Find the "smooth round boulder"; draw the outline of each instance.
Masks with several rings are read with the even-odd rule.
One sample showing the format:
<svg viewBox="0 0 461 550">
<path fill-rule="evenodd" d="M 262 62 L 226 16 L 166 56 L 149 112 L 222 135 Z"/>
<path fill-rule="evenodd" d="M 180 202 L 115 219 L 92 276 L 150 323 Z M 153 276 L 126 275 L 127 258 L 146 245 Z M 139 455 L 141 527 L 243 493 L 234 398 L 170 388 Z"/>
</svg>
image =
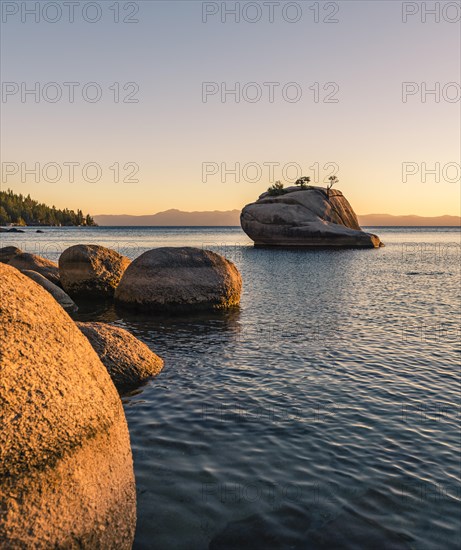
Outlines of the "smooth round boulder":
<svg viewBox="0 0 461 550">
<path fill-rule="evenodd" d="M 142 342 L 126 330 L 108 324 L 96 322 L 77 322 L 77 326 L 88 339 L 90 343 L 107 369 L 117 389 L 122 393 L 133 389 L 159 373 L 163 367 L 163 360 L 153 352 Z"/>
<path fill-rule="evenodd" d="M 133 543 L 136 517 L 136 497 L 132 456 L 127 426 L 120 398 L 104 366 L 89 343 L 69 316 L 45 290 L 13 267 L 0 263 L 0 537 L 2 547 L 14 549 L 85 548 L 115 548 L 130 549 Z"/>
<path fill-rule="evenodd" d="M 110 249 L 97 245 L 75 245 L 65 250 L 59 258 L 59 268 L 62 285 L 65 291 L 71 296 L 86 298 L 108 299 L 114 297 L 114 292 L 121 279 L 123 274 L 130 263 L 129 259 Z"/>
<path fill-rule="evenodd" d="M 26 270 L 31 270 L 39 273 L 54 284 L 60 286 L 59 268 L 55 263 L 47 259 L 37 255 L 29 253 L 23 253 L 14 256 L 8 264 L 21 271 Z"/>
<path fill-rule="evenodd" d="M 14 246 L 8 246 L 6 247 L 0 248 L 0 263 L 8 263 L 16 256 L 23 253 L 24 252 L 20 249 Z"/>
<path fill-rule="evenodd" d="M 115 299 L 120 305 L 153 313 L 202 310 L 225 309 L 239 304 L 242 285 L 241 275 L 234 264 L 220 255 L 208 250 L 190 247 L 165 247 L 147 251 L 133 261 L 126 271 L 115 293 Z"/>
<path fill-rule="evenodd" d="M 53 297 L 66 311 L 71 312 L 75 312 L 79 309 L 74 302 L 61 288 L 57 286 L 37 272 L 30 270 L 23 270 L 22 273 L 34 281 L 50 293 Z"/>
</svg>

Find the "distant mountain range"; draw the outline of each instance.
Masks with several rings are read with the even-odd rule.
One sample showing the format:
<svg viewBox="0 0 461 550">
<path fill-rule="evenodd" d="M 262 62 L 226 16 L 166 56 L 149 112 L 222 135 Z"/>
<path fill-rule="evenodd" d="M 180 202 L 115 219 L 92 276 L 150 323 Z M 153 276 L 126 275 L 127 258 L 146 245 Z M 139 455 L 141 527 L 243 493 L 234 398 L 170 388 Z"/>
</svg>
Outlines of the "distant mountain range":
<svg viewBox="0 0 461 550">
<path fill-rule="evenodd" d="M 363 226 L 441 226 L 461 226 L 461 216 L 444 215 L 442 216 L 431 217 L 412 215 L 401 215 L 379 214 L 371 214 L 367 215 L 358 215 L 360 225 Z"/>
<path fill-rule="evenodd" d="M 94 216 L 96 223 L 102 226 L 240 226 L 240 210 L 220 211 L 204 211 L 186 212 L 175 209 L 171 209 L 166 211 L 150 215 L 133 216 L 131 215 L 102 215 Z"/>
<path fill-rule="evenodd" d="M 129 215 L 94 215 L 94 221 L 101 226 L 240 226 L 240 210 L 218 211 L 206 211 L 186 212 L 175 209 L 165 211 L 150 215 L 135 216 Z M 360 226 L 461 226 L 461 217 L 448 215 L 432 217 L 409 215 L 368 214 L 370 215 L 358 215 Z"/>
</svg>

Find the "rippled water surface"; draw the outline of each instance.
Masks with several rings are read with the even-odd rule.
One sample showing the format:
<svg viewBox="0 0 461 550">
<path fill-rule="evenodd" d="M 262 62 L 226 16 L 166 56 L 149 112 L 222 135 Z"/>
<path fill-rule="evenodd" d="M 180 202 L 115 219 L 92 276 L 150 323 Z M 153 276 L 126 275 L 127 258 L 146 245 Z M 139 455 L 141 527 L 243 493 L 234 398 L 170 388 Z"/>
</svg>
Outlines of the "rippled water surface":
<svg viewBox="0 0 461 550">
<path fill-rule="evenodd" d="M 64 247 L 87 241 L 112 247 L 133 258 L 151 247 L 189 245 L 210 248 L 233 260 L 241 271 L 245 286 L 240 310 L 224 314 L 185 318 L 147 318 L 89 311 L 80 316 L 85 319 L 105 318 L 131 331 L 165 359 L 165 369 L 155 380 L 123 400 L 132 438 L 138 493 L 138 523 L 135 547 L 163 549 L 387 549 L 456 549 L 461 547 L 460 321 L 461 291 L 459 230 L 452 228 L 374 228 L 387 246 L 377 250 L 293 251 L 254 249 L 239 228 L 80 228 L 47 230 L 45 234 L 0 235 L 1 247 L 12 243 L 55 260 Z"/>
</svg>

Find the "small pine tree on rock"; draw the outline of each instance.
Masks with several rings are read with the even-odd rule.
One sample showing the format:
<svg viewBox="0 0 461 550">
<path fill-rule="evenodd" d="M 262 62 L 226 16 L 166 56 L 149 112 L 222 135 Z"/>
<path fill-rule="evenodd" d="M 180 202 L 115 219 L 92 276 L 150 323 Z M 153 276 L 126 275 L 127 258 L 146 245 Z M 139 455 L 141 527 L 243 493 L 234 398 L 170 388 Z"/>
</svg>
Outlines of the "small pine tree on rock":
<svg viewBox="0 0 461 550">
<path fill-rule="evenodd" d="M 335 176 L 331 176 L 328 178 L 330 183 L 327 186 L 327 198 L 329 198 L 330 194 L 330 190 L 333 186 L 334 185 L 339 182 L 339 179 Z"/>
<path fill-rule="evenodd" d="M 308 177 L 304 176 L 295 181 L 295 185 L 301 186 L 299 187 L 302 189 L 306 189 L 309 187 L 310 177 Z"/>
<path fill-rule="evenodd" d="M 267 191 L 268 191 L 269 195 L 274 196 L 280 195 L 285 193 L 284 187 L 282 182 L 278 180 L 270 187 L 269 187 Z"/>
</svg>

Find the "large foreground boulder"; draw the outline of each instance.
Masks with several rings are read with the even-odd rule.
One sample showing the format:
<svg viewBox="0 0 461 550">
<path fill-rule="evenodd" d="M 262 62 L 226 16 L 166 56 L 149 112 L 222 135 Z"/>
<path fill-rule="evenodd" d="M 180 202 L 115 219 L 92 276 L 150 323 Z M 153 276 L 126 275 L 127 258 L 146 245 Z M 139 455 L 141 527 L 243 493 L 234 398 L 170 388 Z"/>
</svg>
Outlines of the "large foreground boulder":
<svg viewBox="0 0 461 550">
<path fill-rule="evenodd" d="M 361 230 L 357 217 L 350 204 L 339 190 L 330 190 L 320 187 L 310 187 L 304 190 L 297 187 L 288 187 L 282 195 L 273 196 L 266 192 L 261 195 L 257 201 L 244 207 L 241 214 L 241 225 L 243 230 L 254 242 L 256 246 L 356 247 L 372 248 L 381 246 L 379 237 Z"/>
<path fill-rule="evenodd" d="M 59 272 L 57 264 L 47 259 L 37 255 L 29 253 L 21 253 L 23 254 L 16 255 L 10 260 L 9 265 L 10 265 L 21 271 L 26 270 L 31 270 L 41 274 L 43 276 L 56 285 L 60 285 Z"/>
<path fill-rule="evenodd" d="M 110 249 L 97 245 L 75 245 L 65 250 L 59 258 L 59 267 L 62 286 L 68 294 L 75 297 L 104 299 L 113 297 L 115 289 L 119 283 L 124 272 L 130 263 L 129 259 Z"/>
<path fill-rule="evenodd" d="M 22 250 L 14 246 L 9 246 L 1 248 L 0 249 L 0 263 L 8 263 L 16 256 L 23 253 Z"/>
<path fill-rule="evenodd" d="M 66 311 L 71 312 L 76 312 L 78 309 L 76 305 L 72 299 L 59 287 L 51 282 L 40 274 L 34 271 L 30 270 L 25 270 L 21 272 L 34 281 L 50 293 L 53 297 Z"/>
<path fill-rule="evenodd" d="M 108 324 L 96 322 L 86 323 L 78 322 L 77 326 L 85 335 L 107 369 L 117 389 L 122 393 L 134 388 L 160 372 L 163 367 L 163 360 L 154 353 L 142 342 L 125 330 Z"/>
<path fill-rule="evenodd" d="M 116 290 L 115 299 L 121 305 L 152 312 L 166 312 L 223 309 L 239 304 L 242 284 L 241 276 L 235 265 L 223 257 L 211 251 L 190 247 L 165 247 L 147 251 L 131 263 Z"/>
<path fill-rule="evenodd" d="M 120 398 L 106 370 L 88 341 L 67 314 L 44 289 L 12 267 L 0 263 L 0 546 L 11 549 L 88 548 L 131 548 L 134 536 L 136 509 L 134 475 L 128 430 Z"/>
</svg>

